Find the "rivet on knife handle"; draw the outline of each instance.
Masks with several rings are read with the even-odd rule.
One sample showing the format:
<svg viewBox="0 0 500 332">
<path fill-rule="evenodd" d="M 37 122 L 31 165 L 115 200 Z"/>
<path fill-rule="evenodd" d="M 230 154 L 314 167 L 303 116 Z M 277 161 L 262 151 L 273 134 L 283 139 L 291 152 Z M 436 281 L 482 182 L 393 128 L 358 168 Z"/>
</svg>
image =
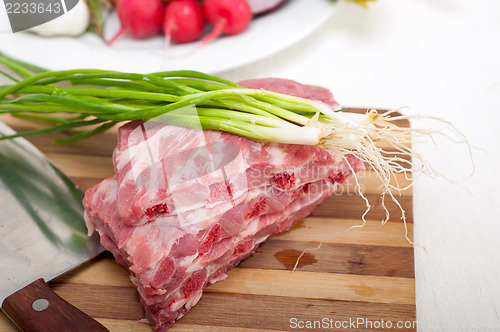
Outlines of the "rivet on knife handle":
<svg viewBox="0 0 500 332">
<path fill-rule="evenodd" d="M 21 329 L 26 332 L 45 332 L 50 331 L 67 332 L 87 332 L 91 331 L 100 332 L 108 331 L 109 332 L 107 328 L 60 297 L 50 289 L 43 279 L 39 279 L 6 298 L 2 305 L 2 309 L 14 322 Z"/>
</svg>

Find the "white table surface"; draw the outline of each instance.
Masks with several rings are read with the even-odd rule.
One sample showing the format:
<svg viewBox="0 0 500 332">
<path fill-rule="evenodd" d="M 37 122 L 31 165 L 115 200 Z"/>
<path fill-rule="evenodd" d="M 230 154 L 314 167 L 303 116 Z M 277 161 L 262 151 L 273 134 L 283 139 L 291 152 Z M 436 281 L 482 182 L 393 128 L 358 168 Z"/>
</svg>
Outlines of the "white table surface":
<svg viewBox="0 0 500 332">
<path fill-rule="evenodd" d="M 498 216 L 499 200 L 496 191 L 500 186 L 500 177 L 496 172 L 500 167 L 500 132 L 497 127 L 500 123 L 500 1 L 438 0 L 405 1 L 399 0 L 379 0 L 366 10 L 350 3 L 340 2 L 329 21 L 307 38 L 273 56 L 246 66 L 217 74 L 229 79 L 236 80 L 259 77 L 283 77 L 330 88 L 341 105 L 387 108 L 409 107 L 402 112 L 409 114 L 436 116 L 451 121 L 467 138 L 473 147 L 474 175 L 468 178 L 472 168 L 467 146 L 437 137 L 437 147 L 428 141 L 414 144 L 415 149 L 427 158 L 435 168 L 453 181 L 420 177 L 414 183 L 414 220 L 415 242 L 427 250 L 415 247 L 416 299 L 419 331 L 500 331 L 500 224 Z M 437 129 L 442 127 L 427 121 L 414 121 L 411 126 Z"/>
</svg>

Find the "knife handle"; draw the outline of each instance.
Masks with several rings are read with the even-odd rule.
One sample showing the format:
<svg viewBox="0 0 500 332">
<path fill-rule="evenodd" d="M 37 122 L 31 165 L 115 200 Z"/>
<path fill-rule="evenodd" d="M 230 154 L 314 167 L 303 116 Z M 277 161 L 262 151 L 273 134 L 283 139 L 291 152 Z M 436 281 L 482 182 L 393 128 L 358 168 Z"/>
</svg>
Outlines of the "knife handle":
<svg viewBox="0 0 500 332">
<path fill-rule="evenodd" d="M 2 309 L 19 328 L 26 332 L 46 332 L 53 331 L 64 332 L 68 331 L 75 332 L 91 332 L 109 331 L 107 328 L 60 297 L 47 285 L 43 279 L 39 279 L 9 296 L 2 302 Z"/>
</svg>

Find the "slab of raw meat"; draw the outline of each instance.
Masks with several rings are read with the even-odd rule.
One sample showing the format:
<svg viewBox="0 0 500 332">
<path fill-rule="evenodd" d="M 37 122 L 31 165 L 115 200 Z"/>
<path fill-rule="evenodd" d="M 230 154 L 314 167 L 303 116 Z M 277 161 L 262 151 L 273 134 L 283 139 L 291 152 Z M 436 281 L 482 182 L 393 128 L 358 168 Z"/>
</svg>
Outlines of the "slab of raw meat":
<svg viewBox="0 0 500 332">
<path fill-rule="evenodd" d="M 322 201 L 333 193 L 337 184 L 341 183 L 354 172 L 364 169 L 363 162 L 352 156 L 339 157 L 312 146 L 259 142 L 224 132 L 184 128 L 151 121 L 146 122 L 134 121 L 119 128 L 118 144 L 113 156 L 116 175 L 87 190 L 84 201 L 86 222 L 90 233 L 95 229 L 100 233 L 102 245 L 113 253 L 117 261 L 130 270 L 132 283 L 136 286 L 146 316 L 154 331 L 164 331 L 199 301 L 205 285 L 225 279 L 227 270 L 247 257 L 271 235 L 287 230 L 297 221 L 307 216 Z M 323 90 L 295 84 L 293 94 L 332 103 L 333 98 Z M 288 82 L 266 81 L 272 91 L 281 89 Z"/>
<path fill-rule="evenodd" d="M 233 142 L 237 139 L 242 146 L 251 146 L 254 151 L 265 151 L 267 156 L 258 165 L 275 160 L 268 152 L 273 150 L 280 154 L 280 160 L 291 161 L 296 168 L 282 163 L 272 168 L 271 177 L 264 172 L 242 172 L 248 177 L 247 183 L 255 181 L 256 185 L 239 188 L 242 193 L 236 201 L 229 195 L 218 200 L 218 204 L 197 205 L 178 213 L 167 212 L 157 215 L 155 220 L 135 225 L 125 220 L 119 213 L 120 199 L 120 183 L 117 176 L 110 178 L 87 191 L 84 202 L 86 210 L 85 217 L 90 231 L 96 227 L 101 236 L 101 243 L 116 256 L 116 260 L 132 271 L 132 280 L 138 289 L 144 310 L 155 331 L 162 331 L 189 310 L 199 299 L 206 284 L 223 279 L 227 270 L 249 255 L 270 235 L 286 230 L 296 221 L 308 215 L 317 204 L 333 193 L 336 183 L 341 182 L 350 174 L 350 169 L 359 170 L 364 166 L 358 159 L 350 158 L 351 166 L 347 165 L 344 159 L 334 157 L 320 149 L 308 146 L 262 143 L 228 134 L 217 137 Z M 196 187 L 191 184 L 181 189 L 187 194 L 197 197 L 202 184 Z M 210 181 L 205 182 L 195 179 L 209 188 L 215 183 L 212 179 L 227 181 L 222 177 L 209 173 L 201 177 L 212 177 Z M 175 127 L 175 133 L 188 132 L 180 137 L 187 137 L 193 129 Z M 228 167 L 227 173 L 234 177 L 239 176 Z M 174 127 L 166 124 L 156 124 L 165 127 Z M 136 163 L 141 163 L 141 159 L 135 158 Z M 157 133 L 162 130 L 152 127 Z M 297 169 L 305 170 L 302 175 Z M 275 173 L 278 168 L 283 173 Z M 284 175 L 284 168 L 289 176 Z M 255 144 L 261 145 L 257 150 Z"/>
</svg>

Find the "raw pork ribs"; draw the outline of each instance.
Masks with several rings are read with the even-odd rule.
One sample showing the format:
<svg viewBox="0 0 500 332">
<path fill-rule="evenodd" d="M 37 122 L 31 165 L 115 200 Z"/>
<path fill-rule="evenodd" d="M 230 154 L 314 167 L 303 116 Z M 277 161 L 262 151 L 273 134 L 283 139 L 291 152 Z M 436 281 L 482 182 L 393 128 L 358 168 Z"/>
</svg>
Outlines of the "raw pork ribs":
<svg viewBox="0 0 500 332">
<path fill-rule="evenodd" d="M 322 201 L 334 192 L 336 184 L 343 182 L 354 171 L 363 170 L 363 163 L 350 155 L 347 159 L 337 157 L 317 147 L 259 142 L 224 132 L 183 128 L 162 123 L 134 121 L 119 128 L 118 144 L 113 156 L 116 175 L 87 190 L 84 201 L 86 222 L 90 233 L 95 229 L 100 233 L 102 245 L 113 253 L 116 260 L 130 270 L 132 281 L 137 288 L 146 317 L 154 331 L 164 331 L 198 302 L 206 285 L 226 278 L 225 272 L 255 251 L 257 247 L 271 235 L 287 230 L 297 221 L 307 216 Z"/>
</svg>

